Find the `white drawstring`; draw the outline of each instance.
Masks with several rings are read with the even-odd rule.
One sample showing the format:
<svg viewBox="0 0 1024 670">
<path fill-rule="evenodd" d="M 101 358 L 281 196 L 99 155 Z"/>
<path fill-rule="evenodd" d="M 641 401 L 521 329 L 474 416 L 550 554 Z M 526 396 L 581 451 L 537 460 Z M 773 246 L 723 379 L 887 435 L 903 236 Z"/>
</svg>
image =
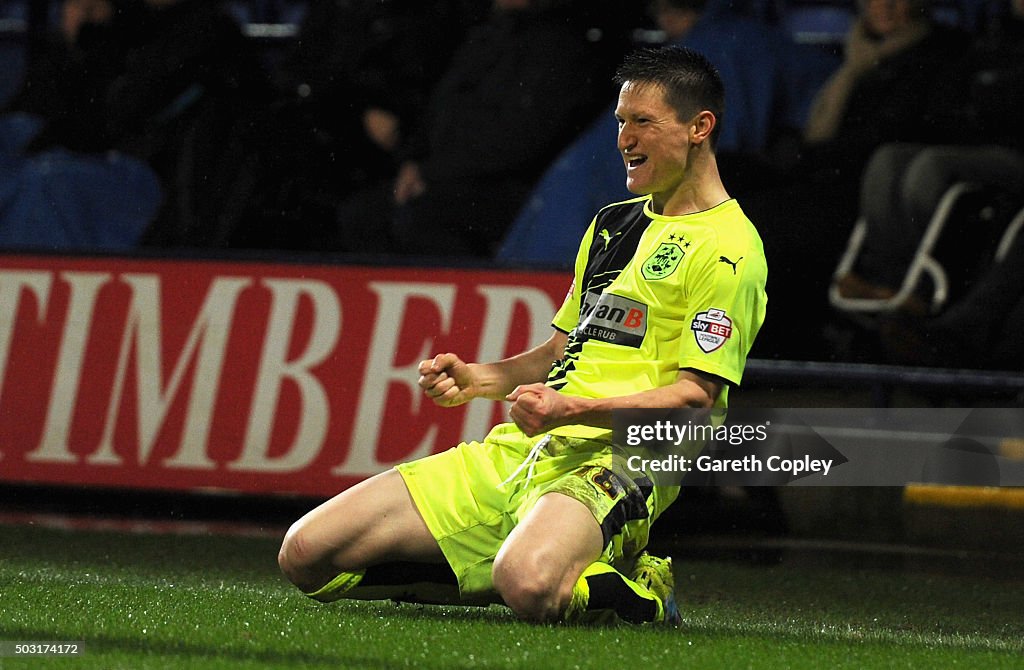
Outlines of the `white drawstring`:
<svg viewBox="0 0 1024 670">
<path fill-rule="evenodd" d="M 534 474 L 534 469 L 536 462 L 539 458 L 541 452 L 551 439 L 551 435 L 546 435 L 536 442 L 531 449 L 524 460 L 514 472 L 505 480 L 500 485 L 505 486 L 517 478 L 524 468 L 527 468 L 526 484 L 528 483 Z"/>
</svg>

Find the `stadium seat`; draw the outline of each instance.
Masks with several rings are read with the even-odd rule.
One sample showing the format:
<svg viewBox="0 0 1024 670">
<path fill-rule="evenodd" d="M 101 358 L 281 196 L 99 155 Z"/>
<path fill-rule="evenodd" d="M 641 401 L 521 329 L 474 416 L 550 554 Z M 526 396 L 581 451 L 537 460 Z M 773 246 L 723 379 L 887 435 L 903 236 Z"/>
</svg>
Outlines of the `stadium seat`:
<svg viewBox="0 0 1024 670">
<path fill-rule="evenodd" d="M 11 249 L 88 250 L 126 250 L 134 248 L 145 228 L 156 213 L 161 200 L 161 188 L 157 177 L 147 165 L 137 159 L 112 152 L 104 155 L 75 154 L 61 149 L 54 149 L 31 156 L 0 159 L 0 248 Z"/>
<path fill-rule="evenodd" d="M 1024 227 L 1024 206 L 1016 212 L 1001 237 L 995 253 L 995 261 L 1004 261 L 1012 246 Z"/>
<path fill-rule="evenodd" d="M 913 298 L 931 293 L 924 302 L 930 313 L 938 313 L 964 287 L 969 285 L 981 268 L 1004 258 L 1024 224 L 1024 213 L 1018 211 L 1024 186 L 1020 181 L 1021 165 L 1010 165 L 1009 158 L 1005 165 L 992 165 L 988 174 L 979 171 L 969 180 L 959 179 L 948 185 L 935 206 L 902 280 L 894 295 L 884 298 L 847 297 L 840 292 L 840 281 L 854 271 L 868 234 L 868 221 L 863 212 L 853 228 L 845 251 L 840 259 L 829 288 L 829 300 L 834 307 L 851 315 L 869 316 L 897 312 Z"/>
</svg>

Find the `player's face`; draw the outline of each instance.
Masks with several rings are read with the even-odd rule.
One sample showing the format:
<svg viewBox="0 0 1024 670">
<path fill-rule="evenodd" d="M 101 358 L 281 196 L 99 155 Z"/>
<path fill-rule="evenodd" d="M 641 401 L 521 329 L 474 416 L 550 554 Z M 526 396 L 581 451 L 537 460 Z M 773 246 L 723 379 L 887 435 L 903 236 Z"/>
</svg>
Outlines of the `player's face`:
<svg viewBox="0 0 1024 670">
<path fill-rule="evenodd" d="M 639 195 L 654 194 L 656 201 L 665 202 L 686 180 L 691 143 L 692 121 L 679 121 L 675 110 L 665 101 L 663 89 L 656 85 L 627 82 L 621 88 L 615 113 L 618 123 L 618 148 L 626 166 L 626 186 L 629 191 Z"/>
</svg>

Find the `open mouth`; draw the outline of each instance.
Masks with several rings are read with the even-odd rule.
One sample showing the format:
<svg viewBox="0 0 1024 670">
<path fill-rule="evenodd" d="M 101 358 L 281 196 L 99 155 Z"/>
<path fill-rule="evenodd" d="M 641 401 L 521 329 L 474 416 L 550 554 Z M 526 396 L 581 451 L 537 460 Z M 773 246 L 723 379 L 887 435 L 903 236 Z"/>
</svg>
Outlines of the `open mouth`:
<svg viewBox="0 0 1024 670">
<path fill-rule="evenodd" d="M 627 162 L 628 167 L 633 168 L 638 167 L 646 162 L 647 158 L 644 156 L 640 156 L 629 159 Z"/>
</svg>

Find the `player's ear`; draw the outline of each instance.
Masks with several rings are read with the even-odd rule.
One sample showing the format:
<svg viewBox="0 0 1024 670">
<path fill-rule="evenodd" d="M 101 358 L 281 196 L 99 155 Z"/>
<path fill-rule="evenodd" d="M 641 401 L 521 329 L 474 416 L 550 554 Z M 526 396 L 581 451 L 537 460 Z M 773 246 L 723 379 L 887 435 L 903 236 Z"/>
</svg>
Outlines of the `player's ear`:
<svg viewBox="0 0 1024 670">
<path fill-rule="evenodd" d="M 690 139 L 692 144 L 701 144 L 708 140 L 717 123 L 717 119 L 712 111 L 702 110 L 695 115 L 691 120 L 690 133 Z"/>
</svg>

